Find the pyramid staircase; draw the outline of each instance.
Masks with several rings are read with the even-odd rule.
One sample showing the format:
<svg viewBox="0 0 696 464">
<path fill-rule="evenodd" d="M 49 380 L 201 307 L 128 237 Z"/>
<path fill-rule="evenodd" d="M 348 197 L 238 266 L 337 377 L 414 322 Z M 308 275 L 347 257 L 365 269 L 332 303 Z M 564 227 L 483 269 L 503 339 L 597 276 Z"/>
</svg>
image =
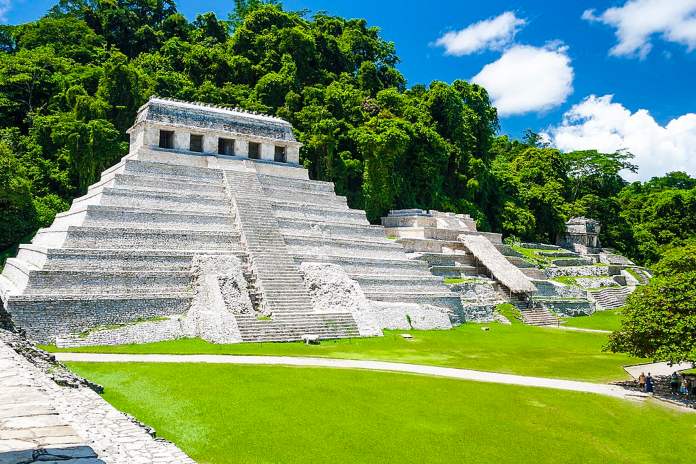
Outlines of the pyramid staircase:
<svg viewBox="0 0 696 464">
<path fill-rule="evenodd" d="M 528 325 L 541 326 L 547 326 L 551 325 L 556 326 L 560 325 L 560 321 L 558 317 L 546 308 L 538 304 L 535 304 L 533 300 L 529 299 L 525 299 L 518 295 L 514 294 L 509 296 L 511 305 L 512 303 L 520 312 L 523 322 Z"/>
<path fill-rule="evenodd" d="M 305 261 L 335 264 L 343 268 L 350 277 L 358 282 L 368 299 L 384 302 L 429 304 L 449 308 L 453 320 L 459 320 L 462 309 L 461 298 L 444 286 L 442 277 L 431 275 L 426 264 L 408 259 L 402 246 L 386 238 L 383 227 L 370 225 L 363 210 L 350 210 L 344 197 L 335 195 L 333 183 L 259 174 L 258 178 L 264 194 L 270 201 L 280 232 L 290 254 L 298 264 Z"/>
<path fill-rule="evenodd" d="M 625 305 L 627 297 L 634 291 L 635 287 L 609 287 L 594 291 L 588 292 L 591 298 L 604 310 L 615 309 L 619 308 Z"/>
<path fill-rule="evenodd" d="M 236 316 L 243 341 L 280 341 L 300 338 L 306 334 L 318 335 L 323 338 L 339 338 L 359 336 L 358 329 L 351 313 L 313 313 L 311 299 L 306 289 L 297 265 L 289 253 L 271 206 L 262 189 L 256 172 L 225 171 L 225 182 L 229 189 L 238 214 L 237 220 L 242 236 L 242 242 L 249 255 L 249 267 L 254 278 L 253 283 L 258 290 L 259 304 L 264 314 L 270 314 L 270 320 L 259 319 L 256 315 L 246 314 Z"/>
</svg>

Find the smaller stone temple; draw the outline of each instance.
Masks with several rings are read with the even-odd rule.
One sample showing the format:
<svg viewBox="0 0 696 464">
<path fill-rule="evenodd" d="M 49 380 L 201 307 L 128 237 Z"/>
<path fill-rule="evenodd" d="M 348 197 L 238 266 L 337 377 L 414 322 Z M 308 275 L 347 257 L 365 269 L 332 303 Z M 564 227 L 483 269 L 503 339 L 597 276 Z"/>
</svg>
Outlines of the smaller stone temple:
<svg viewBox="0 0 696 464">
<path fill-rule="evenodd" d="M 559 242 L 562 247 L 583 255 L 594 254 L 599 254 L 602 250 L 599 237 L 601 226 L 599 222 L 591 218 L 579 217 L 570 218 L 566 223 L 566 231 L 563 237 Z"/>
</svg>

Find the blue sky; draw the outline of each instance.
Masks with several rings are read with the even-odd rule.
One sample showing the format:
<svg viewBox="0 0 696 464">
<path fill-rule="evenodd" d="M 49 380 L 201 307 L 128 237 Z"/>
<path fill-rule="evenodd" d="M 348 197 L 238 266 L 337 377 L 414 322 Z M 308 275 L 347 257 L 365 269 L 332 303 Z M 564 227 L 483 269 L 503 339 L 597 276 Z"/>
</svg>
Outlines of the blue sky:
<svg viewBox="0 0 696 464">
<path fill-rule="evenodd" d="M 646 178 L 679 168 L 696 176 L 696 0 L 542 1 L 432 1 L 427 3 L 410 1 L 284 0 L 285 9 L 319 11 L 346 17 L 360 17 L 381 28 L 383 37 L 394 42 L 401 61 L 399 67 L 409 84 L 472 78 L 488 88 L 501 112 L 501 132 L 518 138 L 526 128 L 546 133 L 553 144 L 565 150 L 593 147 L 608 151 L 624 148 L 634 153 L 640 168 L 638 178 Z M 16 23 L 39 18 L 54 2 L 46 0 L 9 0 L 4 22 Z M 178 3 L 180 10 L 190 18 L 203 11 L 213 11 L 225 17 L 232 3 L 212 0 L 183 0 Z"/>
</svg>

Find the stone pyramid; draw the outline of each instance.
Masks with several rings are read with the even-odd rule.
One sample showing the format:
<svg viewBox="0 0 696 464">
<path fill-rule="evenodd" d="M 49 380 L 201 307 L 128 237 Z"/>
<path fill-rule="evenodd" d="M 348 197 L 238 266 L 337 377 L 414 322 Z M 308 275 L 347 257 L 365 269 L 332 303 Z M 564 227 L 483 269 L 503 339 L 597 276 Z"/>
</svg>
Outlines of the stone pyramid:
<svg viewBox="0 0 696 464">
<path fill-rule="evenodd" d="M 140 110 L 130 133 L 130 153 L 108 171 L 47 228 L 38 231 L 31 244 L 21 245 L 17 257 L 8 260 L 0 279 L 0 296 L 13 322 L 38 342 L 52 342 L 65 337 L 76 339 L 93 329 L 159 321 L 183 320 L 202 292 L 209 298 L 198 304 L 206 311 L 219 302 L 225 323 L 212 322 L 218 331 L 226 331 L 225 341 L 294 341 L 310 334 L 324 339 L 374 334 L 374 327 L 366 330 L 355 313 L 342 309 L 317 309 L 300 270 L 302 263 L 310 262 L 336 266 L 358 287 L 368 302 L 392 303 L 391 309 L 414 305 L 445 310 L 453 322 L 461 318 L 461 300 L 443 285 L 440 277 L 431 275 L 426 264 L 408 259 L 401 245 L 387 239 L 382 226 L 370 226 L 363 211 L 348 208 L 345 197 L 335 195 L 333 183 L 309 180 L 307 171 L 298 164 L 300 144 L 294 139 L 291 126 L 281 119 L 230 109 L 152 97 Z M 210 293 L 194 265 L 201 256 L 240 264 L 237 274 L 214 277 L 216 289 Z M 240 309 L 229 303 L 230 288 L 252 304 Z M 158 339 L 182 336 L 168 324 Z M 160 331 L 153 325 L 145 330 L 152 332 Z"/>
</svg>

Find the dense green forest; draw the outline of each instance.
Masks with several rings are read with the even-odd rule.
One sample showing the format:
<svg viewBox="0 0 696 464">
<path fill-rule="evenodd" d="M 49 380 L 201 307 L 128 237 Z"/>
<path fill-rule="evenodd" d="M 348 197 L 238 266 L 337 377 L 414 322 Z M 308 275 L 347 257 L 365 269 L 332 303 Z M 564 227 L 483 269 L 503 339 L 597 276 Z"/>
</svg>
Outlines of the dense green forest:
<svg viewBox="0 0 696 464">
<path fill-rule="evenodd" d="M 287 12 L 278 3 L 259 0 L 239 0 L 227 19 L 205 12 L 189 22 L 170 0 L 61 0 L 44 18 L 34 22 L 0 28 L 0 250 L 13 246 L 49 222 L 105 170 L 128 151 L 127 130 L 138 108 L 151 94 L 228 105 L 277 115 L 290 121 L 304 146 L 300 155 L 312 178 L 334 181 L 338 192 L 348 197 L 351 207 L 365 209 L 373 222 L 391 208 L 431 208 L 472 214 L 482 230 L 493 230 L 525 240 L 554 241 L 567 218 L 578 214 L 593 217 L 604 223 L 602 240 L 643 264 L 655 263 L 668 247 L 685 244 L 696 231 L 696 180 L 681 172 L 642 183 L 627 184 L 618 173 L 634 169 L 630 153 L 559 152 L 530 131 L 521 142 L 498 134 L 498 118 L 485 89 L 462 80 L 408 85 L 399 70 L 395 45 L 382 39 L 377 28 L 360 19 L 346 19 L 321 13 Z"/>
</svg>

